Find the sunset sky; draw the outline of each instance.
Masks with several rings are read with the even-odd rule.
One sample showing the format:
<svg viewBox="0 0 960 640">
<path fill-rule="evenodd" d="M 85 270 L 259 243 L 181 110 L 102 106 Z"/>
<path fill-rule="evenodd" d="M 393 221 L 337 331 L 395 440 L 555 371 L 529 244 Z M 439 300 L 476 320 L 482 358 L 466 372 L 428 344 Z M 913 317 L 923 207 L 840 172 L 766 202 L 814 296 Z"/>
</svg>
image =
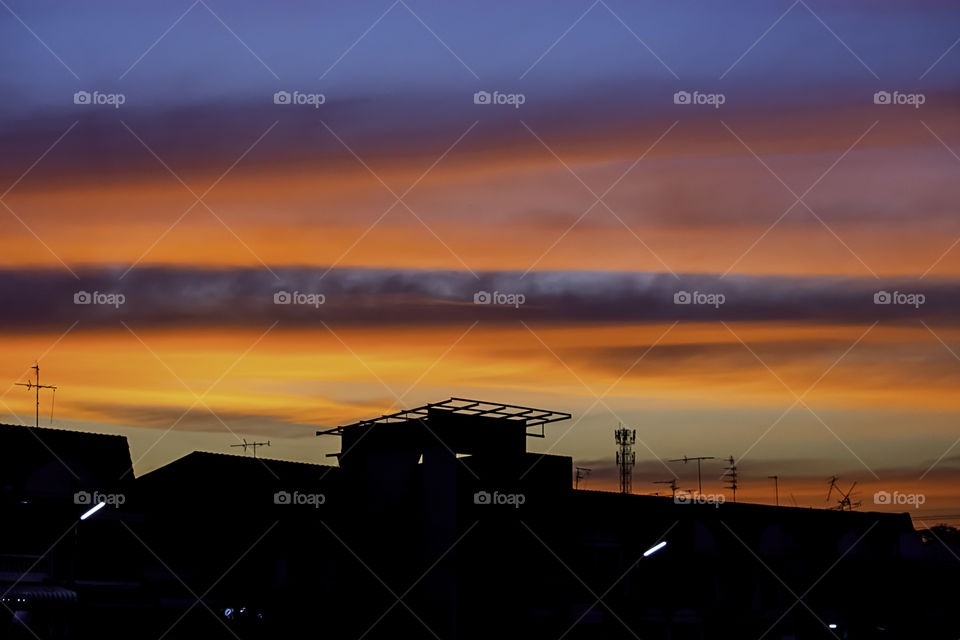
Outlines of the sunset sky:
<svg viewBox="0 0 960 640">
<path fill-rule="evenodd" d="M 822 507 L 831 474 L 857 486 L 864 509 L 907 509 L 874 505 L 874 490 L 925 495 L 914 522 L 960 521 L 960 272 L 960 6 L 940 0 L 830 3 L 822 0 L 653 3 L 617 0 L 504 3 L 407 0 L 354 3 L 233 1 L 39 3 L 4 0 L 0 19 L 0 422 L 33 424 L 33 396 L 19 386 L 39 359 L 43 382 L 57 385 L 54 426 L 127 435 L 138 475 L 197 449 L 228 453 L 241 438 L 272 441 L 265 456 L 330 464 L 339 441 L 314 437 L 315 430 L 456 395 L 571 412 L 530 445 L 595 469 L 587 487 L 615 489 L 613 430 L 621 423 L 638 430 L 636 492 L 654 492 L 676 473 L 685 489 L 696 487 L 696 468 L 663 461 L 688 455 L 738 458 L 742 499 L 773 502 L 770 474 L 780 475 L 781 502 Z M 323 305 L 274 304 L 281 291 L 324 295 Z M 722 304 L 674 304 L 681 291 L 723 295 Z M 76 293 L 122 294 L 123 304 L 75 304 Z M 474 304 L 480 291 L 522 296 L 523 304 Z M 322 104 L 275 104 L 275 93 L 324 96 Z M 718 461 L 704 466 L 705 491 L 723 492 Z M 476 104 L 480 92 L 522 96 L 522 104 Z M 722 96 L 722 104 L 685 104 L 678 95 Z M 123 104 L 84 104 L 83 92 Z M 41 425 L 49 425 L 50 395 L 41 401 Z M 889 304 L 874 304 L 879 291 L 901 294 Z"/>
</svg>

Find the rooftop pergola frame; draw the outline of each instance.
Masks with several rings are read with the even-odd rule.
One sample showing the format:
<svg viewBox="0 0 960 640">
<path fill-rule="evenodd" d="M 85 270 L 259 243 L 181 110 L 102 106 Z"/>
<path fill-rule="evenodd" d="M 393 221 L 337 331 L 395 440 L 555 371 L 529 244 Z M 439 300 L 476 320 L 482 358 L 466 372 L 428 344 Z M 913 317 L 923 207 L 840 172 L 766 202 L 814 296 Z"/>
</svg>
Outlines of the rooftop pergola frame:
<svg viewBox="0 0 960 640">
<path fill-rule="evenodd" d="M 528 430 L 527 436 L 544 438 L 544 425 L 554 422 L 570 419 L 572 414 L 515 405 L 454 397 L 440 402 L 427 404 L 413 408 L 316 432 L 316 436 L 325 435 L 343 435 L 344 430 L 359 427 L 381 424 L 399 423 L 414 420 L 426 420 L 431 411 L 443 411 L 466 416 L 496 418 L 523 423 Z M 539 431 L 529 431 L 530 428 L 539 427 Z"/>
</svg>

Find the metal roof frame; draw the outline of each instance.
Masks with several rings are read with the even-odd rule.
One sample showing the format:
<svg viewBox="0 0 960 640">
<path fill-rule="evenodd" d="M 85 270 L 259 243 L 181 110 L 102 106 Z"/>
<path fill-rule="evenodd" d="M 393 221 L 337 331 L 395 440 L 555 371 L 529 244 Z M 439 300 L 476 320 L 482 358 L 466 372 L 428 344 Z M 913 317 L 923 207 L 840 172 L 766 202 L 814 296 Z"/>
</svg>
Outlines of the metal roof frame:
<svg viewBox="0 0 960 640">
<path fill-rule="evenodd" d="M 543 425 L 550 423 L 570 419 L 572 414 L 509 404 L 490 402 L 456 397 L 452 397 L 444 401 L 425 405 L 384 415 L 371 419 L 363 420 L 321 431 L 317 431 L 315 435 L 343 435 L 344 430 L 348 428 L 426 419 L 430 410 L 442 410 L 461 415 L 491 417 L 524 423 L 525 428 L 540 426 L 540 433 L 526 433 L 534 437 L 544 437 Z"/>
</svg>

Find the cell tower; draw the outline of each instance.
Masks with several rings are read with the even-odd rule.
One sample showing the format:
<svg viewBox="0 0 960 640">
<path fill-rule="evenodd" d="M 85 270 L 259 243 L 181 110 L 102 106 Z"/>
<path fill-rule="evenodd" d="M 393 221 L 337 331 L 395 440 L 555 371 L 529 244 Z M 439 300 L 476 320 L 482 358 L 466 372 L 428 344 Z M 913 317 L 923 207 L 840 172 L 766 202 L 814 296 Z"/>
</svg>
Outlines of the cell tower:
<svg viewBox="0 0 960 640">
<path fill-rule="evenodd" d="M 615 431 L 615 438 L 620 450 L 616 453 L 616 461 L 619 468 L 619 480 L 620 492 L 626 494 L 632 493 L 632 470 L 636 460 L 636 454 L 631 450 L 636 440 L 636 431 L 624 428 L 622 426 Z"/>
<path fill-rule="evenodd" d="M 733 502 L 736 503 L 736 491 L 738 487 L 738 470 L 734 458 L 731 456 L 727 458 L 729 466 L 724 468 L 726 472 L 723 477 L 727 483 L 726 488 L 731 489 L 733 494 Z"/>
</svg>

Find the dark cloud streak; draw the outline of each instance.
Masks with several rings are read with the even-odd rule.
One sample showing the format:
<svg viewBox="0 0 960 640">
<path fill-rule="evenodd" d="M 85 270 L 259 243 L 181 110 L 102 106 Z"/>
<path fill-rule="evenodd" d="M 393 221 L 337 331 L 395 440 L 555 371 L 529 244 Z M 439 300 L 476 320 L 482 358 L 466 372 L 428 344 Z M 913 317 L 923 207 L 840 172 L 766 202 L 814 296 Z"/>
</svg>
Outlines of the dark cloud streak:
<svg viewBox="0 0 960 640">
<path fill-rule="evenodd" d="M 388 269 L 334 269 L 325 275 L 322 268 L 275 268 L 279 281 L 264 269 L 246 268 L 221 269 L 138 267 L 121 280 L 121 269 L 81 269 L 79 282 L 65 272 L 49 269 L 0 271 L 0 325 L 5 331 L 28 332 L 61 327 L 80 320 L 79 330 L 115 327 L 122 321 L 139 328 L 242 327 L 266 326 L 278 320 L 285 328 L 319 326 L 323 323 L 375 327 L 459 324 L 475 321 L 516 325 L 519 320 L 542 325 L 587 325 L 716 321 L 859 325 L 876 322 L 919 326 L 919 319 L 937 326 L 956 325 L 960 309 L 960 281 L 941 279 L 923 280 L 821 277 L 681 275 L 678 279 L 664 273 L 563 271 L 547 272 L 483 272 L 476 278 L 466 272 Z M 879 290 L 924 294 L 925 302 L 918 308 L 905 304 L 874 304 L 874 294 Z M 79 291 L 124 294 L 124 304 L 75 304 L 74 297 Z M 674 304 L 676 292 L 724 295 L 725 300 L 718 308 L 708 304 Z M 281 291 L 324 295 L 322 305 L 274 303 L 274 295 Z M 475 304 L 474 295 L 481 291 L 523 295 L 523 304 Z"/>
</svg>

